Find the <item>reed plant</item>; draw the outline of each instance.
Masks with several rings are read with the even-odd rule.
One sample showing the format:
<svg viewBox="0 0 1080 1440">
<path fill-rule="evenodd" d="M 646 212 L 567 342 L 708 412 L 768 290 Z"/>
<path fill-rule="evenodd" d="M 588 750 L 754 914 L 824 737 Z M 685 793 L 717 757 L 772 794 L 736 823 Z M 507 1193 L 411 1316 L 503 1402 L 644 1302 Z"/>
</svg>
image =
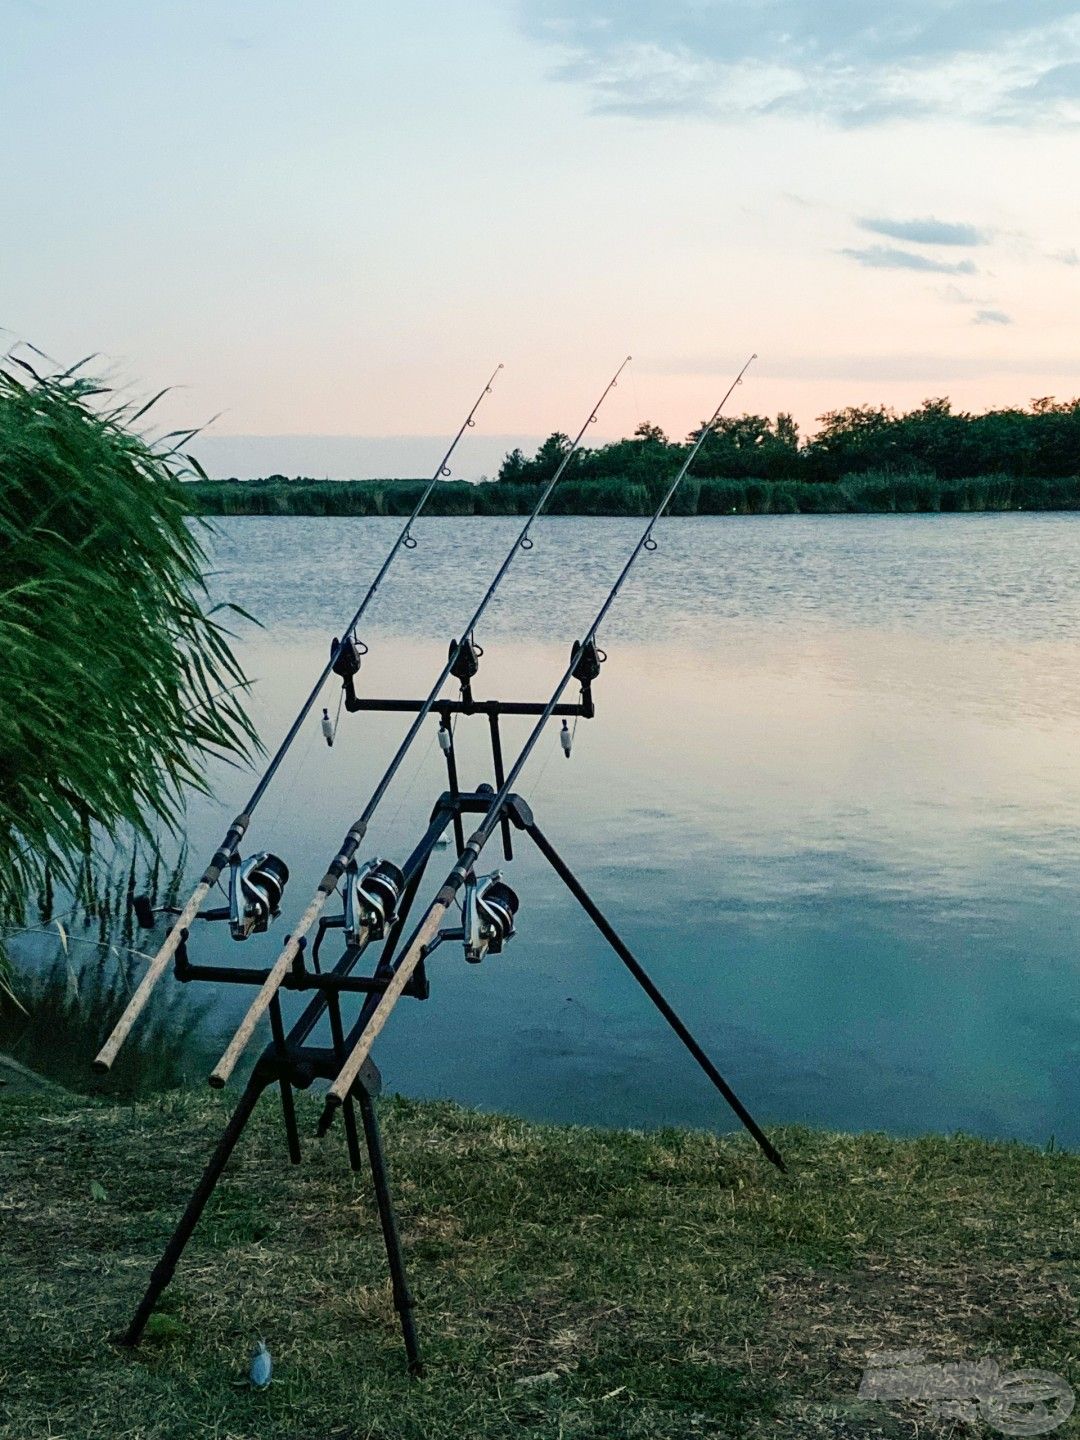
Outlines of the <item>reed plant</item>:
<svg viewBox="0 0 1080 1440">
<path fill-rule="evenodd" d="M 98 868 L 98 853 L 131 834 L 152 847 L 156 833 L 180 825 L 184 791 L 205 789 L 204 766 L 211 757 L 242 758 L 258 745 L 243 705 L 247 681 L 232 651 L 222 607 L 210 605 L 202 573 L 204 550 L 182 478 L 189 471 L 181 450 L 193 432 L 177 432 L 153 442 L 138 428 L 150 406 L 125 403 L 78 367 L 57 373 L 10 354 L 0 365 L 0 925 L 8 932 L 22 925 L 36 896 L 47 909 L 53 889 L 76 895 Z"/>
</svg>

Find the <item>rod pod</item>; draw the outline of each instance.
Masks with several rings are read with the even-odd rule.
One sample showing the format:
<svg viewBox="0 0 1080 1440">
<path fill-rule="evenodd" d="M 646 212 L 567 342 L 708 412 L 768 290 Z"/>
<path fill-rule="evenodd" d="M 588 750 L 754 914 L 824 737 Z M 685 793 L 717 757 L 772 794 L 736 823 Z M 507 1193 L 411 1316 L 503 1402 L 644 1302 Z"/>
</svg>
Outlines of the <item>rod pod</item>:
<svg viewBox="0 0 1080 1440">
<path fill-rule="evenodd" d="M 474 631 L 508 572 L 518 551 L 532 549 L 531 529 L 579 447 L 584 436 L 632 357 L 627 355 L 599 396 L 506 554 L 474 612 L 460 633 L 461 638 L 451 643 L 448 657 L 429 693 L 358 819 L 352 824 L 306 910 L 290 933 L 262 990 L 209 1078 L 212 1085 L 219 1088 L 227 1081 L 259 1018 L 280 986 L 304 943 L 353 859 L 375 813 L 393 779 L 436 704 L 441 691 L 466 647 L 475 655 Z M 463 681 L 463 693 L 467 693 L 467 681 Z"/>
</svg>

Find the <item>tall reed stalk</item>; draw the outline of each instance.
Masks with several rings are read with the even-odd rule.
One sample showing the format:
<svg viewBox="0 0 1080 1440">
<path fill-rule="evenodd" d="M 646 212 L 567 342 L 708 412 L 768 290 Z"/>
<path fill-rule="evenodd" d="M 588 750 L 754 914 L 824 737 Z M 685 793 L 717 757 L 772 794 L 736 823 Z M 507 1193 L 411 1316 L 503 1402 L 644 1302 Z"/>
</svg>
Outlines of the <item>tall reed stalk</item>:
<svg viewBox="0 0 1080 1440">
<path fill-rule="evenodd" d="M 134 833 L 152 844 L 156 830 L 179 825 L 184 789 L 205 789 L 204 765 L 211 756 L 242 757 L 258 745 L 242 704 L 247 683 L 201 577 L 204 553 L 180 478 L 185 466 L 178 452 L 191 432 L 152 443 L 136 428 L 149 407 L 118 403 L 106 387 L 82 375 L 82 368 L 47 374 L 11 354 L 0 365 L 0 927 L 19 927 L 33 901 L 58 886 L 75 893 L 94 863 L 98 838 Z"/>
</svg>

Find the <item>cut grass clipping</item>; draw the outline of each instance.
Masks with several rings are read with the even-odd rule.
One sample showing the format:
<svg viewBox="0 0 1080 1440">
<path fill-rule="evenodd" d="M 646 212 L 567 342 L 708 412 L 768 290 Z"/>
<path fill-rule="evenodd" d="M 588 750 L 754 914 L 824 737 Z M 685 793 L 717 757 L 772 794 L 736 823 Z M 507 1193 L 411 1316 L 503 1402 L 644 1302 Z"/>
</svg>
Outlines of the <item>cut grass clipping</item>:
<svg viewBox="0 0 1080 1440">
<path fill-rule="evenodd" d="M 124 1328 L 229 1110 L 218 1098 L 176 1093 L 133 1108 L 52 1094 L 0 1100 L 0 1261 L 4 1298 L 0 1355 L 0 1437 L 81 1440 L 474 1440 L 532 1435 L 542 1439 L 682 1440 L 686 1437 L 941 1437 L 985 1434 L 918 1402 L 858 1399 L 867 1356 L 920 1349 L 929 1362 L 997 1361 L 1003 1371 L 1038 1368 L 1080 1386 L 1077 1324 L 1080 1157 L 960 1137 L 919 1140 L 774 1131 L 792 1172 L 780 1177 L 746 1138 L 667 1130 L 649 1134 L 545 1126 L 394 1098 L 379 1103 L 428 1375 L 408 1380 L 367 1173 L 350 1174 L 339 1135 L 305 1143 L 301 1167 L 287 1164 L 279 1110 L 268 1100 L 260 1106 L 137 1352 L 116 1349 L 109 1338 Z M 274 1382 L 259 1393 L 245 1383 L 250 1353 L 260 1338 L 273 1354 Z M 300 1096 L 301 1133 L 313 1129 L 318 1099 Z"/>
<path fill-rule="evenodd" d="M 206 601 L 198 521 L 192 522 L 177 452 L 191 434 L 172 435 L 153 445 L 136 428 L 149 407 L 112 403 L 107 389 L 75 370 L 49 375 L 10 355 L 0 369 L 0 927 L 20 927 L 32 902 L 55 886 L 74 893 L 100 839 L 131 831 L 152 843 L 154 826 L 176 824 L 184 787 L 200 788 L 207 757 L 247 753 L 256 741 L 242 705 L 245 680 L 221 625 Z"/>
</svg>

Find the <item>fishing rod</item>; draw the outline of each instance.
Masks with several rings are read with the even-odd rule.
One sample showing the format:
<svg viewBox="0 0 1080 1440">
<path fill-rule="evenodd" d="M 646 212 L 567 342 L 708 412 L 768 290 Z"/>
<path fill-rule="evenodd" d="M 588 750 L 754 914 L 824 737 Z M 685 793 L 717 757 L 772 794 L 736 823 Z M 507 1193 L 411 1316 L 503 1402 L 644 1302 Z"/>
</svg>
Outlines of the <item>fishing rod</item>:
<svg viewBox="0 0 1080 1440">
<path fill-rule="evenodd" d="M 601 393 L 509 549 L 460 638 L 451 643 L 447 661 L 359 818 L 351 825 L 338 852 L 316 890 L 314 897 L 290 936 L 209 1079 L 214 1088 L 225 1086 L 260 1020 L 270 1006 L 306 942 L 306 938 L 346 871 L 351 870 L 346 898 L 347 928 L 361 944 L 380 916 L 388 915 L 398 897 L 404 879 L 399 869 L 385 861 L 375 861 L 353 876 L 350 865 L 379 805 L 436 702 L 444 684 L 451 675 L 460 680 L 464 693 L 478 668 L 478 652 L 474 639 L 475 629 L 519 551 L 533 548 L 529 530 L 543 509 L 607 397 L 632 357 L 626 357 Z"/>
<path fill-rule="evenodd" d="M 233 821 L 196 888 L 182 909 L 92 1066 L 97 1074 L 110 1070 L 116 1056 L 208 894 L 226 866 L 230 867 L 230 908 L 213 918 L 230 918 L 235 938 L 245 938 L 255 929 L 265 929 L 274 914 L 289 872 L 278 858 L 267 854 L 252 857 L 246 866 L 237 865 L 237 847 L 249 827 L 254 812 L 294 742 L 331 673 L 341 674 L 349 688 L 360 663 L 361 649 L 355 637 L 356 628 L 374 598 L 400 550 L 417 547 L 410 528 L 419 517 L 439 480 L 450 474 L 449 463 L 466 430 L 475 427 L 475 416 L 503 366 L 501 362 L 487 381 L 406 520 L 341 637 L 334 640 L 329 659 L 241 811 Z M 139 922 L 148 926 L 153 923 L 153 912 L 147 901 Z M 333 737 L 324 718 L 324 734 L 330 744 Z"/>
<path fill-rule="evenodd" d="M 468 881 L 480 855 L 500 821 L 501 815 L 516 782 L 572 678 L 589 684 L 598 674 L 602 658 L 596 646 L 596 635 L 641 553 L 658 548 L 652 533 L 735 389 L 757 356 L 752 354 L 728 388 L 645 527 L 582 640 L 573 646 L 570 663 L 477 827 L 413 935 L 399 963 L 327 1095 L 317 1133 L 325 1134 L 338 1108 L 347 1100 L 375 1041 L 418 965 L 439 937 L 441 924 L 462 885 Z M 783 1170 L 782 1158 L 680 1020 L 649 980 L 645 988 L 771 1161 Z M 492 897 L 496 907 L 487 911 L 486 922 L 500 942 L 511 934 L 518 898 L 503 885 Z M 470 914 L 463 917 L 463 931 L 467 947 L 473 937 Z M 632 966 L 640 981 L 645 974 L 634 960 Z M 478 908 L 475 902 L 466 906 L 467 912 Z"/>
</svg>

